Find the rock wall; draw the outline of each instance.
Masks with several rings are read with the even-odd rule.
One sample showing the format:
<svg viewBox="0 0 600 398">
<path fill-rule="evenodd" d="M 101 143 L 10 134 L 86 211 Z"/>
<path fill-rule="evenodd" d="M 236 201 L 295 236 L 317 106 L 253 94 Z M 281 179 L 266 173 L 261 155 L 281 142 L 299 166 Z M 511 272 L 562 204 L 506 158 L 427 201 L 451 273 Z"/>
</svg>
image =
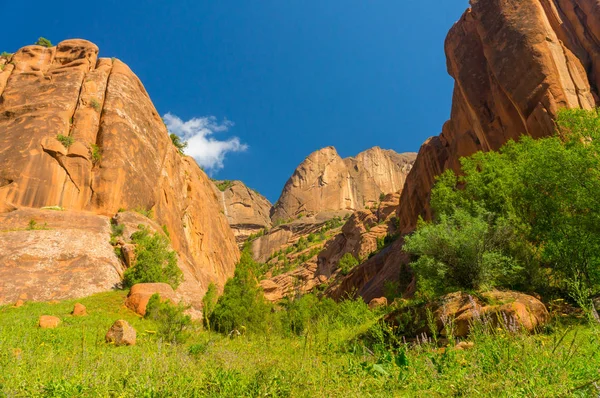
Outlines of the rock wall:
<svg viewBox="0 0 600 398">
<path fill-rule="evenodd" d="M 286 184 L 279 199 L 271 211 L 271 218 L 274 222 L 295 219 L 301 215 L 313 215 L 321 212 L 342 210 L 353 211 L 370 207 L 378 203 L 381 194 L 387 194 L 401 190 L 417 154 L 411 153 L 399 154 L 393 151 L 375 147 L 361 153 L 353 158 L 341 159 L 334 147 L 327 147 L 311 154 L 300 164 Z"/>
<path fill-rule="evenodd" d="M 600 72 L 600 0 L 471 0 L 471 7 L 452 28 L 445 43 L 448 71 L 455 80 L 451 118 L 443 127 L 441 135 L 427 140 L 421 148 L 403 190 L 398 211 L 401 231 L 406 234 L 414 230 L 419 216 L 430 218 L 429 200 L 435 177 L 447 169 L 460 170 L 459 158 L 480 151 L 496 150 L 510 139 L 517 139 L 522 135 L 541 137 L 553 134 L 555 117 L 560 108 L 578 108 L 591 109 L 599 104 Z M 372 258 L 353 271 L 331 294 L 338 297 L 354 289 L 367 301 L 382 295 L 384 282 L 400 280 L 403 267 L 410 259 L 402 253 L 402 242 L 398 241 L 388 250 Z"/>
<path fill-rule="evenodd" d="M 251 235 L 263 230 L 271 227 L 270 211 L 272 206 L 270 202 L 263 196 L 248 187 L 240 181 L 217 181 L 214 185 L 214 191 L 218 198 L 224 215 L 225 215 L 234 234 L 238 245 L 242 246 L 247 238 Z M 222 186 L 223 191 L 217 186 Z"/>
<path fill-rule="evenodd" d="M 120 209 L 135 209 L 152 210 L 157 224 L 166 226 L 170 233 L 174 249 L 178 251 L 184 272 L 198 288 L 191 299 L 197 302 L 211 281 L 221 286 L 233 273 L 239 254 L 234 237 L 223 214 L 211 182 L 192 159 L 182 156 L 172 144 L 165 126 L 139 79 L 125 64 L 116 59 L 98 58 L 98 48 L 86 40 L 67 40 L 54 47 L 28 46 L 17 51 L 10 60 L 4 59 L 0 77 L 0 210 L 25 207 L 61 206 L 68 211 L 89 211 L 99 215 L 112 216 Z M 61 135 L 69 138 L 73 143 L 58 141 Z"/>
</svg>

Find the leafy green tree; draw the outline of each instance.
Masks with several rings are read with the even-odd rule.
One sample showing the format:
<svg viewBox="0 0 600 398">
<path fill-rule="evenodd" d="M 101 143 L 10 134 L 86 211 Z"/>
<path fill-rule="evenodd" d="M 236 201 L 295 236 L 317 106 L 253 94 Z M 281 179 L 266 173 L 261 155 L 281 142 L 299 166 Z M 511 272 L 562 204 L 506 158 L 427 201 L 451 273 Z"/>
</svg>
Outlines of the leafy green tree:
<svg viewBox="0 0 600 398">
<path fill-rule="evenodd" d="M 177 256 L 175 252 L 169 249 L 169 241 L 167 237 L 161 234 L 157 233 L 152 234 L 147 227 L 140 225 L 140 230 L 131 235 L 132 241 L 136 244 L 135 255 L 135 262 L 134 266 L 126 270 L 124 276 L 124 285 L 128 287 L 138 283 L 153 283 L 158 282 L 167 283 L 176 289 L 183 279 L 183 275 L 177 264 Z"/>
<path fill-rule="evenodd" d="M 47 39 L 43 37 L 41 37 L 36 41 L 35 45 L 38 45 L 43 46 L 48 48 L 53 47 L 52 43 Z"/>
<path fill-rule="evenodd" d="M 185 342 L 189 336 L 186 332 L 192 323 L 190 316 L 185 314 L 186 307 L 180 304 L 176 305 L 172 304 L 169 300 L 162 300 L 158 294 L 153 294 L 150 298 L 146 307 L 146 311 L 145 318 L 155 320 L 158 324 L 158 335 L 167 341 L 175 344 Z"/>
<path fill-rule="evenodd" d="M 181 154 L 183 154 L 185 149 L 188 145 L 187 141 L 183 141 L 180 137 L 173 133 L 171 133 L 170 136 L 171 140 L 173 144 L 178 150 Z"/>
<path fill-rule="evenodd" d="M 564 110 L 559 113 L 557 121 L 558 130 L 555 136 L 537 140 L 523 136 L 519 142 L 509 142 L 497 152 L 479 153 L 461 160 L 463 175 L 457 176 L 449 170 L 440 177 L 432 193 L 432 206 L 436 223 L 456 221 L 453 217 L 460 211 L 459 217 L 466 218 L 465 212 L 474 217 L 483 209 L 492 227 L 500 220 L 511 226 L 513 235 L 510 242 L 513 255 L 526 271 L 530 281 L 537 285 L 568 292 L 579 301 L 587 301 L 587 296 L 600 292 L 600 116 L 597 111 Z"/>
<path fill-rule="evenodd" d="M 213 312 L 210 316 L 210 325 L 215 330 L 224 333 L 228 333 L 234 330 L 246 329 L 256 331 L 261 331 L 265 329 L 268 316 L 272 307 L 265 301 L 263 293 L 257 281 L 257 276 L 260 272 L 260 265 L 253 260 L 249 250 L 243 250 L 240 260 L 235 269 L 234 277 L 228 280 L 225 285 L 223 294 L 218 300 Z"/>
<path fill-rule="evenodd" d="M 359 261 L 350 253 L 345 253 L 340 260 L 338 265 L 341 273 L 343 274 L 341 275 L 348 275 L 351 269 L 358 265 Z"/>
<path fill-rule="evenodd" d="M 210 330 L 210 318 L 215 308 L 218 298 L 218 292 L 215 283 L 210 283 L 204 296 L 202 300 L 203 317 L 203 321 L 206 328 Z"/>
</svg>

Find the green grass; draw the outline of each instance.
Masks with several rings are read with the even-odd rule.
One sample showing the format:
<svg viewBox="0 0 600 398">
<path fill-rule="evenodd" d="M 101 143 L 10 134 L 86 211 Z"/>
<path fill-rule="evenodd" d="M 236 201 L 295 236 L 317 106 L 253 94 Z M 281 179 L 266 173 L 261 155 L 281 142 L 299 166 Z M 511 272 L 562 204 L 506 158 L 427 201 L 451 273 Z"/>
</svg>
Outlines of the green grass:
<svg viewBox="0 0 600 398">
<path fill-rule="evenodd" d="M 565 325 L 555 321 L 548 334 L 532 335 L 513 335 L 500 331 L 492 335 L 480 334 L 474 336 L 475 348 L 467 351 L 448 350 L 443 354 L 430 344 L 389 348 L 383 340 L 377 340 L 382 331 L 374 315 L 365 319 L 355 304 L 344 304 L 345 321 L 332 324 L 322 320 L 309 325 L 301 336 L 283 335 L 272 330 L 260 335 L 251 334 L 234 339 L 196 329 L 189 343 L 182 345 L 168 345 L 156 337 L 157 323 L 140 318 L 122 305 L 127 292 L 116 291 L 52 305 L 47 303 L 27 303 L 21 308 L 0 307 L 0 397 L 24 396 L 75 397 L 103 396 L 126 397 L 204 396 L 213 397 L 366 397 L 436 397 L 459 396 L 508 397 L 595 396 L 598 392 L 592 382 L 600 377 L 600 331 L 596 328 L 584 324 Z M 116 319 L 126 319 L 138 332 L 137 346 L 115 347 L 104 342 L 104 334 Z M 56 315 L 64 322 L 56 329 L 39 329 L 36 324 L 40 315 Z M 77 301 L 87 306 L 88 317 L 72 317 L 69 313 Z M 369 343 L 356 337 L 371 330 Z"/>
</svg>

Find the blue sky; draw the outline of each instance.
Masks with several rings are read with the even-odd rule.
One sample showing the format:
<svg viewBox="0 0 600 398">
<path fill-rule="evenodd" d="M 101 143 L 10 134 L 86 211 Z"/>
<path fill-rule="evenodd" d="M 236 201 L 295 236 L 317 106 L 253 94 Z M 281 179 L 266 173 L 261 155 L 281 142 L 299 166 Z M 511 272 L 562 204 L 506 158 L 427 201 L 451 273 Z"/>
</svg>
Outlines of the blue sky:
<svg viewBox="0 0 600 398">
<path fill-rule="evenodd" d="M 333 144 L 344 158 L 376 145 L 401 152 L 416 151 L 427 137 L 439 134 L 443 123 L 449 116 L 453 81 L 447 74 L 443 46 L 446 33 L 468 6 L 467 0 L 440 0 L 433 2 L 410 0 L 230 0 L 161 1 L 41 2 L 0 1 L 4 17 L 0 51 L 13 51 L 43 36 L 55 43 L 68 38 L 85 38 L 100 46 L 100 56 L 116 57 L 126 62 L 141 79 L 160 113 L 171 114 L 174 126 L 195 135 L 193 149 L 198 158 L 212 166 L 211 175 L 219 179 L 240 179 L 274 201 L 296 166 L 314 150 Z"/>
</svg>

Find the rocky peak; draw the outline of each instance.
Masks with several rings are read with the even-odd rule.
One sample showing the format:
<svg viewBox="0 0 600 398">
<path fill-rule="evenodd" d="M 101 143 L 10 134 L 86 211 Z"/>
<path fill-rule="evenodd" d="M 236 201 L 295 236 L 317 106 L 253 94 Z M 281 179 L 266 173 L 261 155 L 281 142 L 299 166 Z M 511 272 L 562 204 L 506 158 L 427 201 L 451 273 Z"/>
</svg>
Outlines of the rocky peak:
<svg viewBox="0 0 600 398">
<path fill-rule="evenodd" d="M 169 231 L 173 248 L 178 252 L 186 280 L 181 288 L 188 301 L 198 305 L 210 281 L 222 286 L 233 273 L 239 252 L 210 180 L 192 159 L 181 155 L 171 142 L 166 128 L 141 82 L 128 66 L 117 59 L 98 58 L 98 47 L 86 40 L 64 40 L 55 47 L 27 46 L 17 51 L 9 60 L 4 58 L 0 72 L 0 211 L 51 206 L 63 209 L 65 213 L 83 211 L 112 218 L 119 209 L 138 209 L 153 214 L 154 221 Z M 57 279 L 40 275 L 38 279 L 47 295 L 66 289 Z M 10 269 L 0 262 L 0 293 L 11 276 Z M 77 255 L 79 267 L 84 267 L 91 255 L 84 250 Z M 112 267 L 112 260 L 103 261 L 103 267 Z M 70 253 L 58 254 L 57 258 L 70 258 Z M 107 286 L 107 281 L 97 281 L 96 286 Z M 77 236 L 85 240 L 85 231 Z M 71 219 L 65 215 L 63 224 Z M 43 216 L 37 222 L 44 223 Z"/>
<path fill-rule="evenodd" d="M 286 184 L 280 197 L 271 212 L 271 220 L 276 221 L 286 221 L 298 218 L 300 216 L 313 215 L 323 212 L 344 210 L 352 211 L 372 206 L 379 201 L 380 195 L 399 191 L 403 188 L 406 177 L 414 162 L 416 154 L 412 153 L 401 154 L 376 147 L 363 152 L 353 158 L 342 159 L 334 147 L 329 146 L 312 153 L 300 164 Z"/>
<path fill-rule="evenodd" d="M 270 212 L 272 205 L 266 198 L 256 191 L 248 187 L 242 181 L 214 181 L 215 192 L 219 200 L 223 213 L 226 217 L 232 229 L 238 243 L 241 246 L 249 236 L 271 226 Z"/>
</svg>

